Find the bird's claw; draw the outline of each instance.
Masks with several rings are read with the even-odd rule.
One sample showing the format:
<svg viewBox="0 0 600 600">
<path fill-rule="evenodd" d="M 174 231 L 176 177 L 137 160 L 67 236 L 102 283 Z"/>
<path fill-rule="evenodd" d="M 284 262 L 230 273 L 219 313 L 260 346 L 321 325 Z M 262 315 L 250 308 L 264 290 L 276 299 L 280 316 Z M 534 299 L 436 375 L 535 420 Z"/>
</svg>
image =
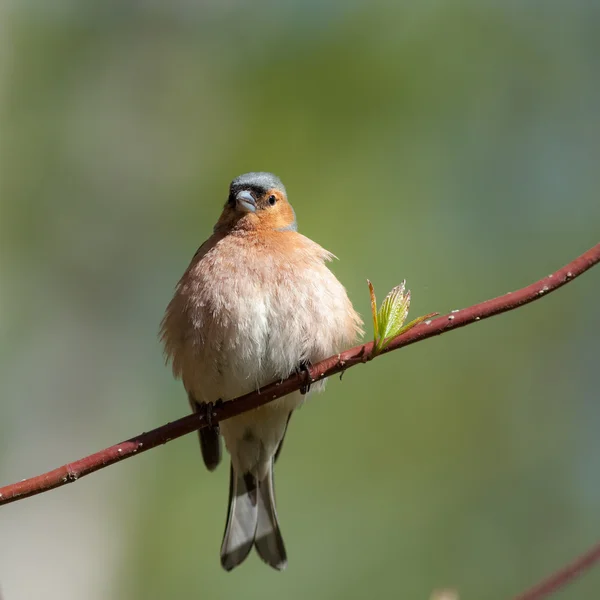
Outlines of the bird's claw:
<svg viewBox="0 0 600 600">
<path fill-rule="evenodd" d="M 218 399 L 215 403 L 211 402 L 207 402 L 203 404 L 204 410 L 204 414 L 206 421 L 208 429 L 209 428 L 217 430 L 219 429 L 218 423 L 213 425 L 212 419 L 216 415 L 214 411 L 215 408 L 220 406 L 224 403 L 222 399 Z"/>
<path fill-rule="evenodd" d="M 212 419 L 214 410 L 214 404 L 211 402 L 207 402 L 204 407 L 205 409 L 205 416 L 208 428 L 212 428 L 213 427 L 212 423 Z"/>
<path fill-rule="evenodd" d="M 297 374 L 304 373 L 304 382 L 299 389 L 302 395 L 306 395 L 310 391 L 311 385 L 310 375 L 309 370 L 309 364 L 307 361 L 303 361 L 296 369 Z"/>
</svg>

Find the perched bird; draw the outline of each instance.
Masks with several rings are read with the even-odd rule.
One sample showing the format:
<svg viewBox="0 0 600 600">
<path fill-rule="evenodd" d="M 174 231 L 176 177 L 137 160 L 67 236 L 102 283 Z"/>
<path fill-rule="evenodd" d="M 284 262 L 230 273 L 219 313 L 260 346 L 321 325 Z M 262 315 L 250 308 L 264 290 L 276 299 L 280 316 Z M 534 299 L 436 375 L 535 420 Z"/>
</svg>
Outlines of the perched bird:
<svg viewBox="0 0 600 600">
<path fill-rule="evenodd" d="M 231 400 L 341 351 L 353 343 L 361 331 L 362 321 L 353 308 L 344 288 L 325 264 L 333 255 L 297 231 L 296 217 L 281 180 L 270 173 L 257 172 L 241 175 L 231 182 L 228 199 L 211 237 L 199 248 L 178 284 L 161 324 L 161 335 L 167 359 L 171 361 L 174 375 L 182 379 L 193 411 L 204 411 L 207 404 Z M 273 465 L 281 447 L 291 414 L 303 402 L 303 394 L 299 391 L 220 423 L 220 427 L 200 429 L 201 450 L 207 469 L 214 470 L 221 459 L 220 434 L 231 458 L 229 509 L 221 551 L 221 565 L 229 571 L 245 559 L 253 546 L 266 563 L 279 570 L 286 568 L 287 559 L 275 508 Z M 323 388 L 322 381 L 312 387 Z"/>
</svg>

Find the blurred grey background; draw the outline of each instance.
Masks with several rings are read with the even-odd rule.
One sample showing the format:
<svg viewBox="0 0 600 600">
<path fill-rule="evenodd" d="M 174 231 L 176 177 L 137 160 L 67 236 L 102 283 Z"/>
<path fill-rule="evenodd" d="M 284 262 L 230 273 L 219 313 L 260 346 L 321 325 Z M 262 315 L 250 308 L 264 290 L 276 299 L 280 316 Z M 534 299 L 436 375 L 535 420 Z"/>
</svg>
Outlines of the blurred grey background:
<svg viewBox="0 0 600 600">
<path fill-rule="evenodd" d="M 303 232 L 341 257 L 332 267 L 370 327 L 366 277 L 374 282 L 379 298 L 405 277 L 414 297 L 410 316 L 460 308 L 522 286 L 555 270 L 600 240 L 600 3 L 592 1 L 323 2 L 159 1 L 3 0 L 0 4 L 0 483 L 5 484 L 43 472 L 188 413 L 185 394 L 163 363 L 156 330 L 175 283 L 218 217 L 232 177 L 250 170 L 272 170 L 285 181 Z M 204 472 L 194 434 L 58 490 L 0 509 L 0 586 L 5 600 L 190 599 L 200 598 L 325 599 L 393 598 L 426 600 L 434 588 L 451 587 L 465 599 L 501 600 L 517 593 L 588 547 L 600 538 L 599 272 L 592 271 L 562 290 L 528 307 L 394 353 L 331 382 L 326 395 L 312 398 L 293 420 L 277 472 L 279 512 L 291 562 L 284 575 L 271 571 L 254 556 L 231 575 L 220 570 L 218 554 L 226 511 L 228 468 Z M 600 595 L 600 569 L 588 574 L 557 598 L 588 599 Z"/>
</svg>

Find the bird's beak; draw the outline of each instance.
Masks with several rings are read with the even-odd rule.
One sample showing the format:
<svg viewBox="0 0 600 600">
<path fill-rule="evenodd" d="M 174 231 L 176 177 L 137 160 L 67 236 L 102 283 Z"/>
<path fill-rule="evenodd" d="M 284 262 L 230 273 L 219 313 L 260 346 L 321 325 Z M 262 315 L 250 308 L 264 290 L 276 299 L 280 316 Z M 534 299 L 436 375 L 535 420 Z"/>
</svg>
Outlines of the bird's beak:
<svg viewBox="0 0 600 600">
<path fill-rule="evenodd" d="M 237 206 L 240 210 L 247 213 L 256 211 L 256 201 L 250 191 L 246 190 L 241 190 L 243 191 L 238 192 L 236 196 Z"/>
</svg>

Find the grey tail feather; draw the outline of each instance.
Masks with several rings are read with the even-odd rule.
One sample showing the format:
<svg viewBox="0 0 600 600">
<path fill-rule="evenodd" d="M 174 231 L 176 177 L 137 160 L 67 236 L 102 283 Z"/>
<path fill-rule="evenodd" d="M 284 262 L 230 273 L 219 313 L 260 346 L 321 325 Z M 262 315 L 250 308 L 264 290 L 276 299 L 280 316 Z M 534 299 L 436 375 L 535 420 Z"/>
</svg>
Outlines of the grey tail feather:
<svg viewBox="0 0 600 600">
<path fill-rule="evenodd" d="M 278 521 L 275 503 L 273 461 L 271 461 L 268 472 L 264 479 L 260 482 L 258 492 L 258 521 L 255 536 L 254 545 L 261 559 L 270 566 L 278 570 L 284 570 L 287 565 L 287 558 L 284 544 Z"/>
<path fill-rule="evenodd" d="M 274 457 L 274 461 L 275 463 L 278 459 L 280 455 L 283 445 L 283 444 L 289 424 L 293 411 L 291 411 L 288 416 L 283 434 L 276 451 Z"/>
<path fill-rule="evenodd" d="M 221 548 L 221 563 L 224 569 L 229 571 L 244 561 L 253 546 L 258 522 L 258 500 L 257 496 L 258 484 L 255 477 L 247 473 L 243 475 L 237 474 L 231 465 L 230 476 L 229 507 L 225 531 Z"/>
<path fill-rule="evenodd" d="M 287 565 L 287 557 L 278 522 L 275 504 L 273 468 L 272 459 L 267 474 L 260 483 L 249 473 L 238 475 L 231 466 L 230 475 L 230 499 L 226 527 L 221 549 L 221 563 L 224 569 L 229 571 L 243 562 L 254 545 L 261 559 L 269 565 L 278 570 L 284 570 Z"/>
</svg>

